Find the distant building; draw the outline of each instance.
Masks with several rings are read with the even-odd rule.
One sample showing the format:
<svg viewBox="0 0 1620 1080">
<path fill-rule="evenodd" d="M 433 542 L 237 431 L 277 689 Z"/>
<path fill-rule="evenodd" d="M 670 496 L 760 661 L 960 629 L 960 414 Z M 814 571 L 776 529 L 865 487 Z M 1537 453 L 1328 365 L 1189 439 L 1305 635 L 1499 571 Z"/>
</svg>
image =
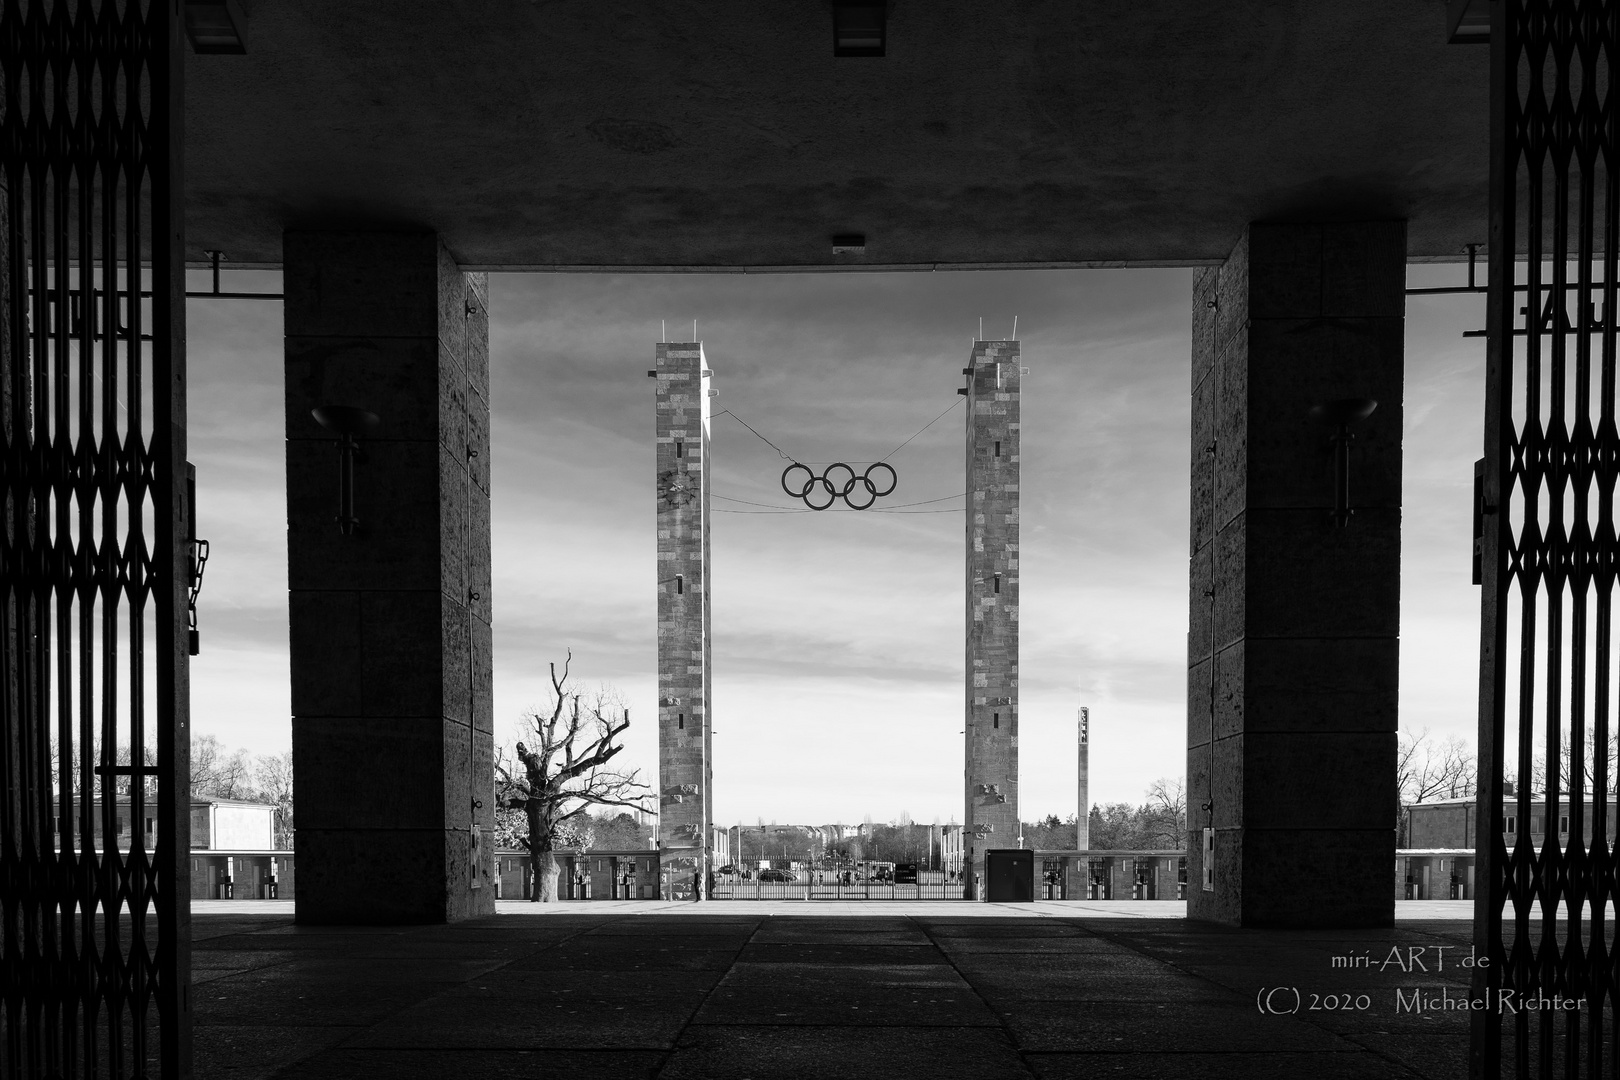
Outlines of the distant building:
<svg viewBox="0 0 1620 1080">
<path fill-rule="evenodd" d="M 209 796 L 191 799 L 191 899 L 290 899 L 294 894 L 293 851 L 274 847 L 277 805 Z M 126 851 L 132 846 L 136 815 L 132 798 L 118 797 L 113 808 L 115 847 Z M 156 800 L 149 799 L 140 815 L 144 847 L 149 851 L 156 842 Z M 91 840 L 96 849 L 102 849 L 104 828 L 101 803 L 93 803 L 90 808 L 92 824 Z"/>
<path fill-rule="evenodd" d="M 940 827 L 940 843 L 941 867 L 952 880 L 958 880 L 963 867 L 966 854 L 966 846 L 964 838 L 964 828 L 961 824 L 951 823 Z"/>
<path fill-rule="evenodd" d="M 1404 842 L 1397 852 L 1395 891 L 1397 900 L 1473 899 L 1475 856 L 1477 846 L 1477 800 L 1470 796 L 1407 803 Z M 1511 794 L 1503 799 L 1503 840 L 1510 849 L 1525 840 L 1538 851 L 1549 841 L 1559 845 L 1571 843 L 1572 816 L 1568 803 L 1562 805 L 1549 823 L 1543 796 L 1533 795 L 1529 816 L 1521 819 L 1519 799 Z M 1597 804 L 1588 802 L 1583 818 L 1581 844 L 1590 847 Z M 1616 805 L 1607 803 L 1607 836 L 1615 837 Z"/>
<path fill-rule="evenodd" d="M 209 796 L 193 797 L 191 805 L 191 839 L 192 899 L 291 899 L 294 895 L 294 858 L 292 850 L 275 848 L 277 805 Z"/>
<path fill-rule="evenodd" d="M 264 850 L 274 848 L 276 805 L 202 795 L 191 800 L 191 850 Z"/>
</svg>

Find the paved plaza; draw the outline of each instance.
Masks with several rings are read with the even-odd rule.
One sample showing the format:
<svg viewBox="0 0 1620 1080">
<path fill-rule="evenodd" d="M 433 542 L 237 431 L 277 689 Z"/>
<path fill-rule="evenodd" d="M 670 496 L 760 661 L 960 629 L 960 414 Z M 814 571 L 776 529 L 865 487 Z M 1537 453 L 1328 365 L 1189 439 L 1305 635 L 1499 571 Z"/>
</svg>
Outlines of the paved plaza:
<svg viewBox="0 0 1620 1080">
<path fill-rule="evenodd" d="M 1438 1005 L 1468 992 L 1471 903 L 1401 903 L 1396 928 L 1382 930 L 1256 931 L 1187 923 L 1173 902 L 1049 902 L 1032 904 L 791 902 L 501 904 L 497 916 L 449 925 L 394 927 L 297 927 L 288 902 L 196 902 L 193 924 L 197 1075 L 212 1078 L 507 1078 L 753 1080 L 858 1076 L 977 1080 L 1019 1077 L 1161 1077 L 1460 1078 L 1466 1075 L 1468 1016 Z"/>
</svg>

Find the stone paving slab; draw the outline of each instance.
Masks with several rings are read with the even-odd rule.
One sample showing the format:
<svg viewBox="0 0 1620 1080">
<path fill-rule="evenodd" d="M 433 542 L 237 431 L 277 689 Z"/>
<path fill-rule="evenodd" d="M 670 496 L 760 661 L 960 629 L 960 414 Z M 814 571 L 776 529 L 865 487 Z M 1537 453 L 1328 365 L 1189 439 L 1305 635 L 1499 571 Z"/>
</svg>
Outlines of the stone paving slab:
<svg viewBox="0 0 1620 1080">
<path fill-rule="evenodd" d="M 517 970 L 606 970 L 611 971 L 676 970 L 727 970 L 735 963 L 742 946 L 713 948 L 706 944 L 672 944 L 672 939 L 659 940 L 633 951 L 603 947 L 596 943 L 576 939 L 549 949 L 529 954 L 513 961 L 510 966 Z M 695 939 L 680 939 L 689 943 Z"/>
<path fill-rule="evenodd" d="M 447 1080 L 466 1076 L 480 1080 L 652 1080 L 668 1056 L 663 1050 L 534 1050 L 341 1048 L 300 1063 L 277 1075 L 282 1080 L 354 1080 L 371 1076 L 393 1080 Z"/>
<path fill-rule="evenodd" d="M 890 945 L 929 946 L 931 942 L 927 934 L 915 924 L 876 927 L 863 924 L 853 924 L 846 919 L 774 918 L 763 921 L 750 940 L 756 944 L 841 944 L 863 946 Z"/>
<path fill-rule="evenodd" d="M 882 966 L 901 964 L 947 964 L 947 960 L 934 945 L 890 945 L 775 943 L 749 943 L 738 957 L 739 962 L 754 963 L 816 963 L 840 965 L 845 967 Z"/>
<path fill-rule="evenodd" d="M 289 962 L 307 956 L 304 952 L 255 949 L 239 950 L 214 950 L 194 949 L 192 956 L 192 985 L 200 985 L 208 980 Z"/>
<path fill-rule="evenodd" d="M 199 1022 L 194 1031 L 193 1076 L 200 1080 L 264 1080 L 302 1061 L 317 1059 L 354 1034 L 356 1027 L 324 1026 L 315 1023 L 289 1024 L 274 1015 L 275 1009 L 266 1007 L 263 1011 L 273 1014 L 257 1023 L 225 1024 L 208 1010 L 206 1001 L 198 994 L 195 1004 Z"/>
<path fill-rule="evenodd" d="M 485 985 L 459 987 L 402 1010 L 345 1041 L 348 1048 L 402 1048 L 659 1050 L 669 1048 L 690 1020 L 704 996 L 701 991 L 667 990 L 663 993 L 627 987 L 624 992 L 589 995 L 546 987 L 545 973 L 528 973 L 535 980 L 527 987 L 512 981 L 479 980 Z"/>
<path fill-rule="evenodd" d="M 194 1024 L 252 1025 L 258 1023 L 325 1026 L 361 1026 L 377 1023 L 422 1000 L 437 995 L 453 983 L 440 979 L 404 982 L 379 981 L 367 975 L 367 964 L 345 965 L 340 975 L 329 964 L 323 972 L 300 964 L 290 963 L 212 979 L 193 989 Z"/>
<path fill-rule="evenodd" d="M 1086 953 L 1102 953 L 1118 947 L 1111 943 L 1087 936 L 1068 936 L 1052 935 L 1036 936 L 999 934 L 980 938 L 968 936 L 937 937 L 936 945 L 945 953 L 954 957 L 993 953 L 1025 953 L 1064 956 Z"/>
<path fill-rule="evenodd" d="M 1330 958 L 1356 949 L 1425 948 L 1468 941 L 1469 927 L 1454 921 L 1403 924 L 1379 931 L 1265 932 L 1114 915 L 1064 918 L 1028 910 L 999 917 L 974 911 L 1003 905 L 962 905 L 916 913 L 779 915 L 740 901 L 741 911 L 690 912 L 691 904 L 638 909 L 520 912 L 450 926 L 370 928 L 294 927 L 287 912 L 246 919 L 234 911 L 209 933 L 209 915 L 198 916 L 196 1014 L 198 1077 L 246 1080 L 371 1076 L 772 1078 L 882 1075 L 936 1079 L 1051 1076 L 1306 1077 L 1460 1077 L 1465 1072 L 1468 1016 L 1455 1013 L 1415 1016 L 1383 1003 L 1400 986 L 1455 992 L 1454 971 L 1373 972 L 1332 969 Z M 1379 1000 L 1378 1008 L 1311 1011 L 1295 1003 L 1350 983 Z M 1265 990 L 1288 989 L 1267 1012 Z"/>
<path fill-rule="evenodd" d="M 1035 1075 L 1043 1080 L 1092 1080 L 1103 1077 L 1113 1080 L 1279 1080 L 1411 1080 L 1414 1074 L 1398 1063 L 1368 1052 L 1308 1053 L 1282 1052 L 1222 1052 L 1198 1053 L 1128 1052 L 1124 1053 L 1046 1053 L 1025 1055 Z"/>
<path fill-rule="evenodd" d="M 1416 1073 L 1431 1080 L 1468 1080 L 1469 1036 L 1464 1030 L 1439 1033 L 1392 1032 L 1387 1031 L 1348 1036 L 1349 1040 L 1406 1064 Z"/>
<path fill-rule="evenodd" d="M 1279 1050 L 1332 1052 L 1347 1049 L 1342 1040 L 1311 1023 L 1289 1016 L 1260 1015 L 1252 1003 L 1225 996 L 1217 1001 L 1161 1003 L 1092 1002 L 1083 1003 L 1018 1001 L 1003 1004 L 1003 1017 L 1018 1046 L 1033 1051 L 1114 1051 L 1143 1047 L 1170 1052 L 1191 1053 L 1219 1048 L 1227 1052 L 1270 1052 Z"/>
<path fill-rule="evenodd" d="M 696 1024 L 824 1025 L 837 1027 L 904 1026 L 932 1027 L 999 1026 L 1000 1021 L 977 993 L 948 965 L 938 964 L 864 966 L 856 972 L 840 964 L 738 964 L 725 976 L 693 1019 Z"/>
<path fill-rule="evenodd" d="M 1213 996 L 1209 981 L 1193 975 L 1161 970 L 1102 973 L 1089 971 L 1082 967 L 1072 971 L 1038 977 L 1013 963 L 1004 967 L 964 969 L 963 974 L 975 992 L 990 1000 L 1009 1003 L 1036 1002 L 1087 1002 L 1154 1003 L 1207 1001 Z"/>
<path fill-rule="evenodd" d="M 694 1025 L 686 1030 L 658 1076 L 659 1080 L 782 1080 L 786 1078 L 895 1078 L 924 1077 L 928 1080 L 1027 1080 L 1032 1074 L 1003 1032 L 996 1028 L 952 1028 L 744 1027 Z"/>
<path fill-rule="evenodd" d="M 1073 923 L 1047 919 L 1037 923 L 1017 921 L 1006 924 L 989 923 L 981 920 L 947 920 L 922 915 L 914 918 L 935 938 L 962 938 L 983 941 L 1005 938 L 1064 938 L 1092 936 L 1090 932 Z"/>
</svg>

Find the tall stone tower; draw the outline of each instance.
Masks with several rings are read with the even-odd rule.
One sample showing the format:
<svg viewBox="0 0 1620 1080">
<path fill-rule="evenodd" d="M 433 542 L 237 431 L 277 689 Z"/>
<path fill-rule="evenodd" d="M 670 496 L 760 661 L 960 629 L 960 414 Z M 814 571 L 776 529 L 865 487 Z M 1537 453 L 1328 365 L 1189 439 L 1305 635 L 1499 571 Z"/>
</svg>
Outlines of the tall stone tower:
<svg viewBox="0 0 1620 1080">
<path fill-rule="evenodd" d="M 711 866 L 712 824 L 710 701 L 710 378 L 700 343 L 660 343 L 656 349 L 656 426 L 657 628 L 659 710 L 659 843 L 673 898 L 702 898 Z"/>
<path fill-rule="evenodd" d="M 1019 344 L 1015 341 L 980 341 L 975 344 L 967 374 L 966 668 L 965 751 L 965 888 L 970 898 L 979 898 L 975 883 L 983 881 L 986 849 L 1019 847 L 1018 784 L 1018 643 L 1019 505 L 1021 376 Z"/>
<path fill-rule="evenodd" d="M 1078 711 L 1078 804 L 1076 849 L 1082 851 L 1089 850 L 1089 707 L 1081 706 Z"/>
</svg>

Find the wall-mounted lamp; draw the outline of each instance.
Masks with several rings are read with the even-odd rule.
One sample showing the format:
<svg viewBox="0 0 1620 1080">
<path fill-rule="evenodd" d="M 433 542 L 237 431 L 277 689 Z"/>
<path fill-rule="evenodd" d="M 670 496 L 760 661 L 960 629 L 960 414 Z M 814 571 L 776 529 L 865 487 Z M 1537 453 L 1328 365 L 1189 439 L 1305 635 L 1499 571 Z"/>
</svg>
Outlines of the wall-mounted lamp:
<svg viewBox="0 0 1620 1080">
<path fill-rule="evenodd" d="M 324 427 L 338 434 L 340 469 L 340 502 L 339 513 L 336 519 L 343 535 L 352 535 L 359 523 L 354 504 L 354 464 L 359 451 L 359 437 L 375 428 L 380 421 L 377 414 L 356 407 L 337 405 L 323 405 L 312 410 L 313 417 Z"/>
<path fill-rule="evenodd" d="M 1312 407 L 1309 414 L 1312 418 L 1336 429 L 1330 439 L 1335 449 L 1334 472 L 1334 506 L 1332 515 L 1336 528 L 1345 527 L 1352 512 L 1349 506 L 1349 444 L 1354 437 L 1349 430 L 1351 426 L 1364 420 L 1376 410 L 1377 401 L 1366 398 L 1345 398 L 1326 401 Z"/>
</svg>

